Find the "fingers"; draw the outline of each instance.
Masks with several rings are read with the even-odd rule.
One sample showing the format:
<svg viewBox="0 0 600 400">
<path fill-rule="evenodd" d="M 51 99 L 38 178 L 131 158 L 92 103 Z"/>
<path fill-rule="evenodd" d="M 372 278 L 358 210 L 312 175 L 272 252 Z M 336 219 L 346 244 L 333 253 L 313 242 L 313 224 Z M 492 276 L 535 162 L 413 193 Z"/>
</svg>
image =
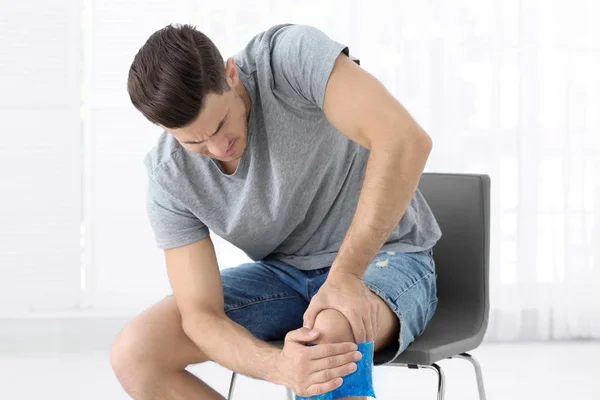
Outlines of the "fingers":
<svg viewBox="0 0 600 400">
<path fill-rule="evenodd" d="M 361 317 L 355 318 L 357 317 L 353 316 L 353 320 L 349 320 L 350 325 L 351 325 L 354 337 L 357 343 L 362 343 L 366 342 L 366 333 L 367 335 L 365 324 Z"/>
<path fill-rule="evenodd" d="M 305 328 L 312 329 L 313 325 L 313 316 L 312 312 L 308 311 L 304 314 L 303 319 L 303 325 Z"/>
<path fill-rule="evenodd" d="M 341 386 L 343 382 L 342 378 L 338 377 L 323 383 L 314 384 L 310 386 L 306 389 L 306 393 L 302 394 L 303 397 L 309 397 L 314 396 L 335 390 Z"/>
<path fill-rule="evenodd" d="M 369 342 L 373 340 L 374 336 L 373 322 L 370 318 L 368 319 L 363 319 L 362 321 L 365 328 L 365 342 Z M 363 342 L 358 342 L 361 343 Z"/>
<path fill-rule="evenodd" d="M 367 341 L 375 341 L 379 334 L 379 330 L 378 317 L 376 313 L 372 318 L 371 320 L 372 328 L 372 336 L 370 340 Z"/>
<path fill-rule="evenodd" d="M 316 318 L 316 317 L 323 309 L 324 308 L 318 306 L 316 302 L 316 300 L 313 300 L 306 311 L 303 316 L 303 325 L 305 328 L 312 329 L 314 326 L 314 322 Z"/>
<path fill-rule="evenodd" d="M 354 351 L 342 354 L 328 357 L 316 360 L 311 364 L 312 374 L 321 373 L 324 371 L 330 371 L 340 367 L 345 368 L 351 368 L 352 366 L 356 367 L 355 362 L 359 361 L 362 357 L 362 354 L 358 351 Z M 325 381 L 333 377 L 326 375 L 323 380 Z M 330 372 L 324 372 L 327 374 Z M 338 376 L 343 376 L 343 374 Z"/>
<path fill-rule="evenodd" d="M 377 303 L 375 303 L 373 310 L 371 314 L 370 321 L 372 328 L 372 334 L 370 338 L 367 338 L 367 341 L 375 341 L 377 338 L 379 334 L 379 313 L 380 305 Z"/>
<path fill-rule="evenodd" d="M 357 370 L 357 365 L 355 362 L 362 358 L 362 354 L 358 351 L 345 354 L 341 356 L 336 356 L 315 361 L 315 365 L 318 366 L 319 370 L 309 375 L 307 382 L 310 386 L 306 389 L 310 392 L 314 388 L 318 391 L 324 385 L 326 386 L 332 382 L 334 382 L 338 379 L 353 373 Z M 327 391 L 336 389 L 335 388 L 327 390 Z M 320 394 L 320 392 L 314 394 Z"/>
<path fill-rule="evenodd" d="M 316 339 L 319 335 L 319 331 L 313 331 L 309 329 L 305 328 L 299 328 L 299 329 L 288 332 L 285 338 L 285 341 L 291 341 L 299 343 L 304 343 L 312 341 Z"/>
<path fill-rule="evenodd" d="M 308 384 L 319 384 L 324 382 L 328 382 L 337 378 L 340 378 L 355 372 L 357 368 L 357 364 L 351 363 L 352 364 L 345 365 L 338 367 L 329 369 L 325 369 L 314 373 L 309 376 L 308 380 Z"/>
<path fill-rule="evenodd" d="M 355 351 L 359 348 L 355 343 L 349 342 L 343 343 L 336 343 L 320 344 L 310 347 L 310 359 L 317 360 L 339 355 L 350 353 Z"/>
</svg>

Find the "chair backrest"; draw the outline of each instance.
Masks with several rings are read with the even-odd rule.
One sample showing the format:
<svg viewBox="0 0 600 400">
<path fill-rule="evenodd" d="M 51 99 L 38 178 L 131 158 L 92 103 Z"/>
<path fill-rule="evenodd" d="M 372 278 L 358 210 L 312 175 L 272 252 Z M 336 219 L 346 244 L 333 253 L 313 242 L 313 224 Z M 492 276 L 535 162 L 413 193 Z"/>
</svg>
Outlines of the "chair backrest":
<svg viewBox="0 0 600 400">
<path fill-rule="evenodd" d="M 433 249 L 436 266 L 439 306 L 451 308 L 461 313 L 461 317 L 467 319 L 483 334 L 487 327 L 489 308 L 489 255 L 490 233 L 490 178 L 486 175 L 450 174 L 436 173 L 423 173 L 419 183 L 419 188 L 433 212 L 442 230 L 442 237 Z"/>
</svg>

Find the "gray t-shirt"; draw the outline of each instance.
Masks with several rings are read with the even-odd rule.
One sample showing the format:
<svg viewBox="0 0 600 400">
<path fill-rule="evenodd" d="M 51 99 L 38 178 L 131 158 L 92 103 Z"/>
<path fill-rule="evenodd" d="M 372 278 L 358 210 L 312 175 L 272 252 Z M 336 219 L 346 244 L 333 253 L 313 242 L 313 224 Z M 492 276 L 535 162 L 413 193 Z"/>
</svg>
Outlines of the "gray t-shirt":
<svg viewBox="0 0 600 400">
<path fill-rule="evenodd" d="M 255 262 L 270 256 L 303 270 L 318 269 L 332 264 L 354 215 L 370 151 L 347 138 L 329 124 L 322 110 L 326 85 L 335 61 L 340 53 L 350 54 L 347 47 L 332 40 L 322 32 L 310 26 L 285 24 L 275 26 L 255 36 L 240 53 L 234 56 L 240 77 L 251 99 L 251 110 L 248 123 L 248 145 L 234 174 L 227 175 L 219 162 L 186 150 L 170 134 L 162 133 L 156 145 L 143 160 L 149 175 L 147 211 L 158 247 L 164 249 L 182 246 L 199 240 L 209 235 L 209 229 L 242 250 Z M 442 234 L 432 213 L 421 194 L 417 192 L 401 221 L 391 234 L 381 250 L 413 252 L 431 248 Z"/>
</svg>

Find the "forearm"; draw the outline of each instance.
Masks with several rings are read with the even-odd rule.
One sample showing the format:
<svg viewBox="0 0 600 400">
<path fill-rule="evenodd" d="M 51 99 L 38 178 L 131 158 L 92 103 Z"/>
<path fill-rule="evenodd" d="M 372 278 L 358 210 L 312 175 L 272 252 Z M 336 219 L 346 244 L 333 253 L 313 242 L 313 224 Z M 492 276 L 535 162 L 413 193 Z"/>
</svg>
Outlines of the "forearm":
<svg viewBox="0 0 600 400">
<path fill-rule="evenodd" d="M 363 184 L 354 217 L 331 269 L 330 273 L 351 273 L 361 278 L 370 262 L 385 243 L 407 209 L 413 196 L 431 149 L 431 139 L 424 133 L 419 138 L 408 142 L 387 143 L 372 147 L 371 152 L 367 165 Z"/>
<path fill-rule="evenodd" d="M 188 336 L 209 359 L 233 371 L 258 379 L 269 381 L 273 383 L 280 383 L 277 377 L 277 371 L 274 370 L 275 360 L 281 350 L 256 338 L 246 329 L 225 316 L 206 314 L 192 317 L 185 323 L 184 330 Z"/>
</svg>

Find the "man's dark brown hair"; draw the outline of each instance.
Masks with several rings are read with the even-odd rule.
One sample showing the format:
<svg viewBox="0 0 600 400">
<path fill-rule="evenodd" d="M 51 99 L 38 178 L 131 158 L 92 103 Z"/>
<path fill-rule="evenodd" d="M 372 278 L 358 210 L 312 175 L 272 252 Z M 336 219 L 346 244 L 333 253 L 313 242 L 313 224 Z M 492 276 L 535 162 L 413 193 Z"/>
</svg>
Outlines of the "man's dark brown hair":
<svg viewBox="0 0 600 400">
<path fill-rule="evenodd" d="M 190 25 L 175 25 L 171 24 L 152 34 L 136 55 L 130 68 L 128 77 L 127 88 L 132 103 L 147 119 L 156 124 L 160 124 L 168 128 L 179 128 L 189 125 L 199 114 L 204 104 L 205 96 L 210 93 L 222 94 L 229 89 L 225 76 L 224 61 L 218 49 L 208 37 Z"/>
</svg>

